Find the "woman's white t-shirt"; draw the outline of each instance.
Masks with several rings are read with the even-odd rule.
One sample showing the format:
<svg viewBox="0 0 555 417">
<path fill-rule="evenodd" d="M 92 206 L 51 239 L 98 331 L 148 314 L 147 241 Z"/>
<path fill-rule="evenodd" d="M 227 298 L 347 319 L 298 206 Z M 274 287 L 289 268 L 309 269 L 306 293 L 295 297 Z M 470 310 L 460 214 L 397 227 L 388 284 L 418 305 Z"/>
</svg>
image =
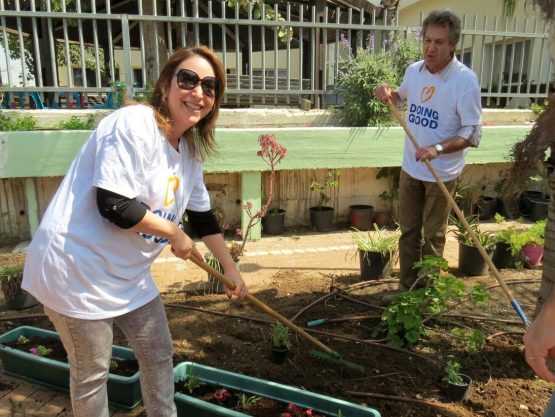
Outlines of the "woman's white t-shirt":
<svg viewBox="0 0 555 417">
<path fill-rule="evenodd" d="M 159 295 L 149 267 L 166 244 L 166 239 L 122 229 L 101 216 L 96 203 L 96 186 L 139 201 L 155 214 L 178 224 L 186 208 L 197 211 L 210 210 L 209 196 L 203 181 L 202 162 L 192 154 L 184 140 L 180 140 L 179 153 L 173 148 L 155 122 L 153 110 L 144 104 L 124 107 L 104 118 L 88 140 L 70 167 L 48 208 L 29 247 L 22 287 L 33 295 L 42 303 L 58 313 L 82 319 L 100 319 L 118 316 L 143 306 Z"/>
</svg>

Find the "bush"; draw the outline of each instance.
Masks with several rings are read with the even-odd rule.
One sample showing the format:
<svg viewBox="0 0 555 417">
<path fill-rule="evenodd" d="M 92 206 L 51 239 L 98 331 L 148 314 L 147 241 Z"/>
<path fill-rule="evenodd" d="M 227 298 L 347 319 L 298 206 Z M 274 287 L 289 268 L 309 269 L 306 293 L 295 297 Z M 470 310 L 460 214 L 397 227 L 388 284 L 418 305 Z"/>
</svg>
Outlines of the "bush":
<svg viewBox="0 0 555 417">
<path fill-rule="evenodd" d="M 29 131 L 36 130 L 37 126 L 37 121 L 33 117 L 29 116 L 18 116 L 14 117 L 0 116 L 0 131 Z"/>
<path fill-rule="evenodd" d="M 342 64 L 339 73 L 337 82 L 338 86 L 337 92 L 343 96 L 345 103 L 341 110 L 344 121 L 352 126 L 380 126 L 392 124 L 388 107 L 374 96 L 374 92 L 377 86 L 385 82 L 395 87 L 400 84 L 407 66 L 421 59 L 421 43 L 414 39 L 405 39 L 397 41 L 390 46 L 389 50 L 382 49 L 378 52 L 374 52 L 373 44 L 375 39 L 371 36 L 368 41 L 368 49 L 358 49 L 354 55 L 349 51 L 349 59 Z"/>
</svg>

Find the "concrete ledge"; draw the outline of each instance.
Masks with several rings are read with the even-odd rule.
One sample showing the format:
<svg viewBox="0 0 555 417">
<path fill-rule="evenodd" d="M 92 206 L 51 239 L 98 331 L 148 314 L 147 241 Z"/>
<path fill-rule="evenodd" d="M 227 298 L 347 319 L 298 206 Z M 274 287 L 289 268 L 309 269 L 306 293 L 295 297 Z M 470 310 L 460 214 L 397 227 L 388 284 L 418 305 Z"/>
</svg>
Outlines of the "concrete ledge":
<svg viewBox="0 0 555 417">
<path fill-rule="evenodd" d="M 221 128 L 242 128 L 271 127 L 275 128 L 284 127 L 310 127 L 341 126 L 339 112 L 331 110 L 311 110 L 307 111 L 292 108 L 249 109 L 221 109 L 217 126 Z M 15 117 L 19 115 L 31 116 L 36 120 L 40 129 L 51 128 L 62 121 L 68 120 L 72 115 L 85 121 L 89 114 L 93 114 L 97 123 L 113 110 L 1 110 L 0 114 L 10 117 Z M 537 116 L 530 110 L 504 109 L 483 109 L 483 124 L 488 125 L 520 125 L 532 123 Z"/>
</svg>

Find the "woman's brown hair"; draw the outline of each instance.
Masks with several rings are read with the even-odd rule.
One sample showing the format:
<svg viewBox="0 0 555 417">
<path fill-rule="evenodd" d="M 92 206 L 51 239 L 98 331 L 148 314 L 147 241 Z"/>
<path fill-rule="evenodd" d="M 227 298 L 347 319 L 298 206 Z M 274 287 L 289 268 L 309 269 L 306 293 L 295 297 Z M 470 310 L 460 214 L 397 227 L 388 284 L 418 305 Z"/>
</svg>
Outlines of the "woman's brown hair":
<svg viewBox="0 0 555 417">
<path fill-rule="evenodd" d="M 221 62 L 213 52 L 205 46 L 199 46 L 190 48 L 182 48 L 175 51 L 170 57 L 163 67 L 154 88 L 149 104 L 154 108 L 156 116 L 156 122 L 161 129 L 168 132 L 171 127 L 172 120 L 168 105 L 165 96 L 170 87 L 177 68 L 183 61 L 193 56 L 199 56 L 207 60 L 211 65 L 214 71 L 218 84 L 213 106 L 211 112 L 185 133 L 188 137 L 188 144 L 192 152 L 199 154 L 202 159 L 208 155 L 215 153 L 217 149 L 215 141 L 215 126 L 219 114 L 219 110 L 225 89 L 226 81 L 224 68 Z"/>
</svg>

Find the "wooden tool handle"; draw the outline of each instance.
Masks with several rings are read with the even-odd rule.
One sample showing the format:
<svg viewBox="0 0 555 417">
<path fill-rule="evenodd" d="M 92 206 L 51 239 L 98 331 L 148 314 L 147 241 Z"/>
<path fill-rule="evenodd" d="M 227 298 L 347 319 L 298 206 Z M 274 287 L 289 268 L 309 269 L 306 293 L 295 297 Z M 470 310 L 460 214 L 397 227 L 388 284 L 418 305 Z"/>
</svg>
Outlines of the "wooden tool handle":
<svg viewBox="0 0 555 417">
<path fill-rule="evenodd" d="M 278 313 L 270 307 L 251 294 L 247 294 L 245 298 L 252 304 L 259 308 L 262 311 L 268 314 L 299 335 L 316 346 L 323 351 L 333 356 L 337 355 L 334 351 L 293 323 Z M 188 259 L 224 284 L 228 288 L 232 290 L 235 288 L 235 283 L 226 277 L 218 271 L 203 261 L 194 256 L 192 256 Z"/>
<path fill-rule="evenodd" d="M 430 162 L 426 159 L 424 162 L 435 179 L 438 185 L 467 232 L 471 238 L 475 246 L 488 266 L 507 297 L 523 321 L 525 326 L 529 326 L 529 322 L 524 313 L 516 301 L 511 291 L 506 284 L 481 243 L 464 216 L 463 212 L 460 210 L 453 197 L 444 184 Z M 420 149 L 419 144 L 408 127 L 405 120 L 400 114 L 398 110 L 391 100 L 387 100 L 387 104 L 390 110 L 403 128 L 409 139 L 412 143 L 416 150 Z"/>
</svg>

